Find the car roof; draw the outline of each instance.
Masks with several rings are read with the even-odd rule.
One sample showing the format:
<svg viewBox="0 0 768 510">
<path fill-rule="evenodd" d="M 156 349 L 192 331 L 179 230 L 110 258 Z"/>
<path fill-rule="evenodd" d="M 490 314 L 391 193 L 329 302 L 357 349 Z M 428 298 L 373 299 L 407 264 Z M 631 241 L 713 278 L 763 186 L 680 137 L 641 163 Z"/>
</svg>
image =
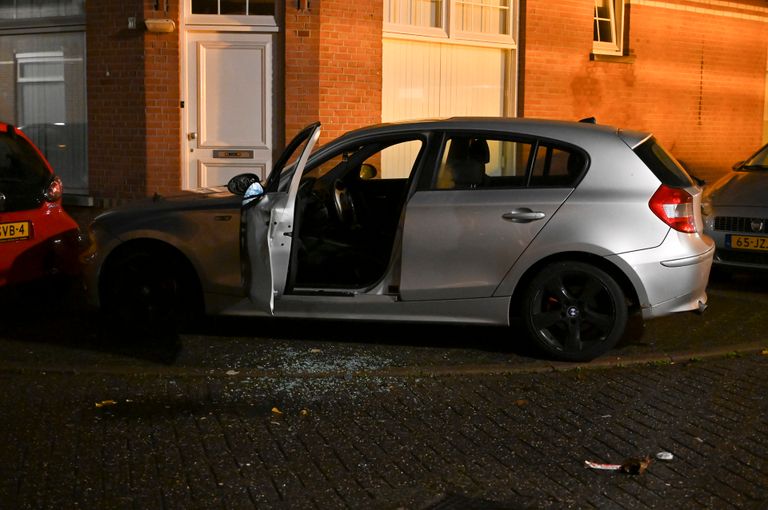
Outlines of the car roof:
<svg viewBox="0 0 768 510">
<path fill-rule="evenodd" d="M 619 136 L 629 147 L 634 147 L 651 136 L 649 133 L 636 131 L 622 130 L 612 126 L 586 122 L 525 118 L 493 117 L 454 117 L 443 119 L 429 119 L 376 124 L 351 131 L 340 137 L 337 141 L 342 141 L 370 135 L 393 135 L 424 131 L 441 131 L 464 130 L 481 131 L 486 130 L 515 132 L 534 136 L 569 139 L 568 138 L 594 135 L 598 137 L 605 136 Z"/>
</svg>

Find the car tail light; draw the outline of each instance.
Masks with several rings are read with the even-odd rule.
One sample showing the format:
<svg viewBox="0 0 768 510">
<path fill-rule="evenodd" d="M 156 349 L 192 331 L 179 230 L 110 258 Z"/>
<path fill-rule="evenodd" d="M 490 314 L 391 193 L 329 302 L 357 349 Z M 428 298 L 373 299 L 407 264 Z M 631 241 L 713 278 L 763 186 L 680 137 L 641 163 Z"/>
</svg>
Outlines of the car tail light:
<svg viewBox="0 0 768 510">
<path fill-rule="evenodd" d="M 59 177 L 54 177 L 44 193 L 44 197 L 47 201 L 52 202 L 56 202 L 61 198 L 63 190 L 61 181 Z"/>
<path fill-rule="evenodd" d="M 661 185 L 649 201 L 649 207 L 662 221 L 677 231 L 689 233 L 695 233 L 696 229 L 694 211 L 694 200 L 692 195 L 684 189 L 670 187 L 665 185 Z"/>
</svg>

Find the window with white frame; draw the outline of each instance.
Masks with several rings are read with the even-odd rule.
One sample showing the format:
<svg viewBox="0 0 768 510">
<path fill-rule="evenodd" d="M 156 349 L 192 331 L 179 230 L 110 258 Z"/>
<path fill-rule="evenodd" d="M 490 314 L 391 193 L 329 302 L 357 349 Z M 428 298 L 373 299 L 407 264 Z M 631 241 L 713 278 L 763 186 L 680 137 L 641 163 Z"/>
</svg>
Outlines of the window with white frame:
<svg viewBox="0 0 768 510">
<path fill-rule="evenodd" d="M 511 14 L 511 0 L 453 0 L 452 18 L 454 22 L 453 28 L 456 33 L 468 38 L 492 39 L 512 37 Z"/>
<path fill-rule="evenodd" d="M 429 29 L 430 28 L 443 29 L 443 10 L 444 4 L 443 0 L 389 0 L 385 2 L 385 22 L 392 25 L 399 25 L 405 27 L 410 26 Z"/>
<path fill-rule="evenodd" d="M 384 0 L 384 16 L 385 30 L 390 32 L 455 39 L 489 41 L 509 44 L 513 42 L 513 0 Z"/>
<path fill-rule="evenodd" d="M 269 27 L 276 27 L 276 0 L 185 0 L 186 23 L 194 25 L 200 24 L 219 25 L 225 25 L 230 24 Z M 167 0 L 164 8 L 167 9 Z"/>
<path fill-rule="evenodd" d="M 624 0 L 595 0 L 593 30 L 593 52 L 598 54 L 613 55 L 623 55 L 624 6 Z"/>
</svg>

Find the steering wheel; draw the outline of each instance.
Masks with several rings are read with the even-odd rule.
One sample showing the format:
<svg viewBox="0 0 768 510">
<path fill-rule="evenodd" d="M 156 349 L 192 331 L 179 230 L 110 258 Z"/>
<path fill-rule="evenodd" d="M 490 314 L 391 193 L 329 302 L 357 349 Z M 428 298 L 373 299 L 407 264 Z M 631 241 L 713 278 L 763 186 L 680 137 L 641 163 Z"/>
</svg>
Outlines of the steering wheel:
<svg viewBox="0 0 768 510">
<path fill-rule="evenodd" d="M 334 204 L 338 219 L 344 224 L 353 224 L 357 223 L 357 217 L 355 205 L 349 189 L 343 181 L 337 179 L 334 183 L 333 198 Z"/>
</svg>

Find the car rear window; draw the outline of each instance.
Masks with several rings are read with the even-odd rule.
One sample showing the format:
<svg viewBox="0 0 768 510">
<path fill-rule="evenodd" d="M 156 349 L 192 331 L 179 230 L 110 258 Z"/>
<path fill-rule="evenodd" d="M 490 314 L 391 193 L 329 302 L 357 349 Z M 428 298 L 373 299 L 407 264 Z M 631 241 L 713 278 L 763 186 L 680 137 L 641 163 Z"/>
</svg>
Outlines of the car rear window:
<svg viewBox="0 0 768 510">
<path fill-rule="evenodd" d="M 8 211 L 26 209 L 36 207 L 42 198 L 43 191 L 51 178 L 50 172 L 42 159 L 32 145 L 24 138 L 8 132 L 0 132 L 0 193 L 5 194 L 4 210 Z"/>
<path fill-rule="evenodd" d="M 634 149 L 635 152 L 646 165 L 662 183 L 670 187 L 681 188 L 693 186 L 694 182 L 680 163 L 659 144 L 653 136 Z"/>
</svg>

